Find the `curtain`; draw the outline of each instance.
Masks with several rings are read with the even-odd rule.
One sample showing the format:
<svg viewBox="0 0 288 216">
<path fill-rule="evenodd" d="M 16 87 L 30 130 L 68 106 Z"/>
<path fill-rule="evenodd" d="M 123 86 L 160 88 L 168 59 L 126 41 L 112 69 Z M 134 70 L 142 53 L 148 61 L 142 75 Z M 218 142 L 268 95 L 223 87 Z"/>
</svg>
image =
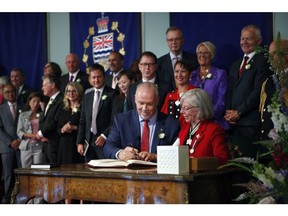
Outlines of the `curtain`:
<svg viewBox="0 0 288 216">
<path fill-rule="evenodd" d="M 41 78 L 43 74 L 43 67 L 45 64 L 47 58 L 46 13 L 0 13 L 0 75 L 9 75 L 12 68 L 17 67 L 23 70 L 26 78 L 25 83 L 33 89 L 40 90 L 42 82 Z"/>
<path fill-rule="evenodd" d="M 240 39 L 241 29 L 246 25 L 252 24 L 256 25 L 260 28 L 262 35 L 262 45 L 269 45 L 273 38 L 273 13 L 209 13 L 170 13 L 170 25 L 180 27 L 183 31 L 185 39 L 184 50 L 195 53 L 197 45 L 201 42 L 206 41 L 210 41 L 215 45 L 217 50 L 216 57 L 214 60 L 215 65 L 226 70 L 229 70 L 231 64 L 237 59 L 243 56 L 240 46 Z"/>
</svg>

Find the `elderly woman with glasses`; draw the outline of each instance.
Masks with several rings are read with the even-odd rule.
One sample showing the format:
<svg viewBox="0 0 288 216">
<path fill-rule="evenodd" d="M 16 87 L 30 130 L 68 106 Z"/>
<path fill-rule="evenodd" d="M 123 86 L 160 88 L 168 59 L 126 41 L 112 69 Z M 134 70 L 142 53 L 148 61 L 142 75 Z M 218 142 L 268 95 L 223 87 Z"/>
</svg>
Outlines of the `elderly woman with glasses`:
<svg viewBox="0 0 288 216">
<path fill-rule="evenodd" d="M 189 153 L 190 157 L 217 157 L 220 165 L 224 163 L 230 158 L 229 148 L 225 141 L 225 133 L 223 128 L 217 123 L 213 119 L 214 115 L 213 106 L 211 100 L 209 96 L 203 89 L 199 89 L 195 88 L 186 92 L 181 98 L 180 102 L 181 106 L 181 113 L 186 121 L 182 125 L 181 130 L 179 133 L 180 145 L 189 145 Z"/>
<path fill-rule="evenodd" d="M 210 41 L 206 41 L 199 44 L 196 49 L 197 59 L 199 64 L 199 68 L 192 72 L 192 76 L 190 82 L 194 86 L 204 89 L 208 93 L 211 98 L 213 106 L 214 112 L 214 117 L 217 122 L 225 129 L 230 129 L 229 123 L 225 120 L 224 116 L 226 111 L 225 104 L 225 100 L 228 83 L 228 75 L 224 70 L 217 67 L 213 64 L 213 60 L 216 54 L 216 48 Z"/>
</svg>

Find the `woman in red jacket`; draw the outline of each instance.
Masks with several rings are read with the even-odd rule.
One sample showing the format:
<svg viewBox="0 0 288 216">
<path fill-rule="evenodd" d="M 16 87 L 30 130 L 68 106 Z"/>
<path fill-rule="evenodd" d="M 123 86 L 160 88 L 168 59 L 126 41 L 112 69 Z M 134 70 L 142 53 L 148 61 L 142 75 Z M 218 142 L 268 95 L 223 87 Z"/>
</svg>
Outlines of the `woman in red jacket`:
<svg viewBox="0 0 288 216">
<path fill-rule="evenodd" d="M 180 145 L 189 145 L 189 152 L 190 157 L 217 157 L 220 165 L 224 163 L 230 158 L 230 154 L 228 146 L 225 141 L 225 133 L 223 128 L 214 121 L 214 115 L 213 106 L 211 100 L 209 96 L 204 90 L 196 88 L 188 91 L 182 96 L 180 101 L 181 107 L 181 113 L 186 121 L 183 124 L 179 133 Z"/>
</svg>

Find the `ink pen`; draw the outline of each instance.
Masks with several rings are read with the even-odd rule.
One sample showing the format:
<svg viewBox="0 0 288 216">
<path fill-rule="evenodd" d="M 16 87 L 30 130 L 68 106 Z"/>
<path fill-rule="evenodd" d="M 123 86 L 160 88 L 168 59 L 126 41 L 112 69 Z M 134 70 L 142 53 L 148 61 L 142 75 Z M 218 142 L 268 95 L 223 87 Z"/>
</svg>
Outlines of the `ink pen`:
<svg viewBox="0 0 288 216">
<path fill-rule="evenodd" d="M 132 143 L 128 144 L 131 146 L 129 147 L 132 147 L 134 152 L 135 154 L 135 159 L 139 159 L 138 152 L 137 154 L 134 150 L 135 149 Z"/>
</svg>

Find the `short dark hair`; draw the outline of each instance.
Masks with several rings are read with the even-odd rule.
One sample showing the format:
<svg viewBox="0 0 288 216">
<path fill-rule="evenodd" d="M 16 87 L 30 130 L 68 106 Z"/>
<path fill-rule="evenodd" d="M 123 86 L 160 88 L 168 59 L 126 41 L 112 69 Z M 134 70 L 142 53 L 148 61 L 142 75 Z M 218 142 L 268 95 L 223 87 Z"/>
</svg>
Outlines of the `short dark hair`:
<svg viewBox="0 0 288 216">
<path fill-rule="evenodd" d="M 158 64 L 157 63 L 157 57 L 153 52 L 149 51 L 146 51 L 142 53 L 139 58 L 139 63 L 144 55 L 145 56 L 152 57 L 154 59 L 154 63 Z"/>
<path fill-rule="evenodd" d="M 91 64 L 89 67 L 89 73 L 92 71 L 96 70 L 100 70 L 105 78 L 105 70 L 103 66 L 97 63 L 93 63 L 95 64 Z"/>
<path fill-rule="evenodd" d="M 60 65 L 54 62 L 49 62 L 50 65 L 52 69 L 52 73 L 56 74 L 55 75 L 60 77 L 62 75 L 62 71 L 60 66 L 58 66 Z"/>
</svg>

